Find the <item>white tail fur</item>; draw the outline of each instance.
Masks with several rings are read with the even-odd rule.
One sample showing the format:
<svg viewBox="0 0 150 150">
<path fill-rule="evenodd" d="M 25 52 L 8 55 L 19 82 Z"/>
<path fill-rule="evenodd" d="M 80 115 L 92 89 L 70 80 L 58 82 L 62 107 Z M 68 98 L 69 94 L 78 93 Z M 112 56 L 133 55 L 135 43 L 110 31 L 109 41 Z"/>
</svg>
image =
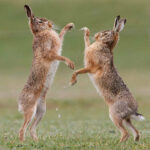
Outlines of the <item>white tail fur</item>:
<svg viewBox="0 0 150 150">
<path fill-rule="evenodd" d="M 145 120 L 145 117 L 143 115 L 139 114 L 133 114 L 132 116 L 131 114 L 131 119 L 138 120 L 136 121 L 141 121 Z"/>
</svg>

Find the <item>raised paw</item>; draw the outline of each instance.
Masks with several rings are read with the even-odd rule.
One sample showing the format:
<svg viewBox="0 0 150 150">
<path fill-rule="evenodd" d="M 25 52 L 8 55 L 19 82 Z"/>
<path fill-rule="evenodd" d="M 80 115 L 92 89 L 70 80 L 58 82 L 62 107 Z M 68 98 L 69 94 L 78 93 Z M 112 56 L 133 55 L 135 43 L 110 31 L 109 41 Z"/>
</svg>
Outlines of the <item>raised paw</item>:
<svg viewBox="0 0 150 150">
<path fill-rule="evenodd" d="M 74 74 L 73 73 L 72 78 L 70 82 L 70 84 L 71 86 L 77 83 L 76 74 Z"/>
<path fill-rule="evenodd" d="M 87 27 L 83 27 L 79 30 L 86 31 L 90 32 L 89 31 L 89 29 Z"/>
<path fill-rule="evenodd" d="M 90 33 L 90 30 L 86 27 L 84 27 L 79 30 L 85 31 L 84 32 L 88 37 Z"/>
<path fill-rule="evenodd" d="M 70 85 L 72 86 L 77 83 L 77 80 L 71 80 L 69 84 Z"/>
<path fill-rule="evenodd" d="M 74 63 L 70 60 L 68 60 L 67 65 L 69 68 L 74 69 L 75 68 Z"/>
<path fill-rule="evenodd" d="M 69 31 L 74 28 L 74 24 L 72 23 L 70 23 L 66 25 L 65 28 L 68 32 Z"/>
</svg>

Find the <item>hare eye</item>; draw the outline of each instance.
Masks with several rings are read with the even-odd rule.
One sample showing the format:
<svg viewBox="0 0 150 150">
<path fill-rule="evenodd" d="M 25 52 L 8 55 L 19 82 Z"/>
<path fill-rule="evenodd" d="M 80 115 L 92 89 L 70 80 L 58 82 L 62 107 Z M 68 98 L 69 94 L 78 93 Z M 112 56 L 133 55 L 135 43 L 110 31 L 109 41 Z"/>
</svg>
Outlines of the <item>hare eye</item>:
<svg viewBox="0 0 150 150">
<path fill-rule="evenodd" d="M 44 23 L 41 21 L 37 22 L 40 23 Z"/>
</svg>

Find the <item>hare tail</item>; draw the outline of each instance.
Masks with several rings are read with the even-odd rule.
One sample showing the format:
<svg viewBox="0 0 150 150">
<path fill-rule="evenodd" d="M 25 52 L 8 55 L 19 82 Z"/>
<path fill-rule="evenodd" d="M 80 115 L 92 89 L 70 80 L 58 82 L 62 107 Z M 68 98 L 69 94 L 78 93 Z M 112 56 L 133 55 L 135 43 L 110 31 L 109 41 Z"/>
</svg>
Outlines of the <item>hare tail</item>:
<svg viewBox="0 0 150 150">
<path fill-rule="evenodd" d="M 136 113 L 131 115 L 131 119 L 138 120 L 136 121 L 141 121 L 145 120 L 145 118 L 142 114 Z"/>
</svg>

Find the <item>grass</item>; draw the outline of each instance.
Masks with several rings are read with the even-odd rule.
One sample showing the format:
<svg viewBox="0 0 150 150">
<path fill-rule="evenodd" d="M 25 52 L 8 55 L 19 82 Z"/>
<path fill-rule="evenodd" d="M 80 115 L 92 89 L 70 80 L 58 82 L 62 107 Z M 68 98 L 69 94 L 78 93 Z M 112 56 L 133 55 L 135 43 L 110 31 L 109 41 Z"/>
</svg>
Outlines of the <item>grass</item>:
<svg viewBox="0 0 150 150">
<path fill-rule="evenodd" d="M 14 149 L 25 150 L 30 149 L 39 150 L 62 149 L 66 150 L 67 149 L 71 150 L 78 149 L 88 149 L 93 150 L 98 149 L 103 149 L 112 150 L 110 149 L 118 150 L 122 149 L 124 150 L 128 149 L 129 150 L 148 150 L 150 147 L 149 127 L 150 121 L 147 113 L 149 109 L 150 101 L 139 101 L 140 107 L 142 112 L 147 118 L 147 120 L 143 122 L 134 122 L 136 126 L 140 131 L 142 135 L 140 142 L 134 142 L 132 135 L 126 143 L 119 144 L 120 133 L 114 126 L 108 117 L 108 113 L 107 108 L 104 103 L 102 99 L 89 101 L 91 100 L 76 99 L 71 101 L 69 100 L 60 100 L 62 101 L 55 100 L 51 100 L 51 103 L 48 103 L 47 108 L 47 112 L 42 122 L 39 126 L 38 130 L 39 140 L 38 142 L 33 142 L 27 131 L 27 135 L 25 143 L 20 143 L 17 136 L 18 130 L 22 123 L 22 117 L 16 110 L 16 105 L 13 104 L 1 107 L 1 111 L 0 112 L 1 116 L 0 129 L 1 127 L 0 136 L 0 142 L 1 140 L 0 148 L 5 150 L 10 149 Z M 11 107 L 11 112 L 9 111 Z M 56 112 L 56 108 L 58 109 Z"/>
<path fill-rule="evenodd" d="M 0 35 L 0 116 L 0 150 L 56 150 L 81 150 L 93 150 L 97 149 L 108 150 L 150 150 L 149 126 L 150 122 L 149 116 L 150 100 L 150 73 L 149 69 L 150 61 L 150 46 L 149 42 L 150 38 L 150 11 L 149 0 L 128 0 L 124 1 L 116 0 L 49 0 L 27 0 L 21 1 L 15 0 L 11 1 L 7 0 L 0 0 L 0 12 L 1 16 Z M 22 123 L 23 119 L 22 115 L 17 112 L 17 100 L 19 93 L 27 79 L 32 58 L 32 36 L 29 29 L 27 18 L 23 9 L 25 3 L 29 4 L 32 8 L 36 16 L 43 16 L 53 21 L 60 29 L 66 24 L 70 22 L 74 22 L 76 27 L 73 31 L 67 34 L 64 41 L 63 51 L 63 55 L 68 57 L 74 61 L 76 65 L 76 69 L 83 66 L 83 51 L 84 47 L 83 38 L 83 34 L 79 29 L 84 26 L 90 27 L 91 33 L 91 40 L 94 33 L 103 30 L 112 29 L 114 18 L 119 14 L 127 19 L 127 23 L 124 30 L 120 33 L 120 40 L 114 51 L 115 64 L 124 80 L 137 100 L 139 105 L 139 112 L 146 116 L 146 121 L 142 122 L 133 122 L 139 130 L 142 136 L 140 142 L 134 142 L 132 137 L 125 143 L 119 144 L 120 133 L 111 122 L 108 116 L 108 109 L 103 100 L 97 93 L 87 76 L 87 75 L 80 76 L 76 85 L 70 88 L 64 88 L 68 83 L 71 77 L 72 72 L 63 64 L 60 65 L 53 84 L 47 95 L 47 112 L 38 129 L 39 141 L 34 143 L 30 137 L 28 131 L 25 143 L 20 143 L 18 139 L 18 131 Z"/>
</svg>

